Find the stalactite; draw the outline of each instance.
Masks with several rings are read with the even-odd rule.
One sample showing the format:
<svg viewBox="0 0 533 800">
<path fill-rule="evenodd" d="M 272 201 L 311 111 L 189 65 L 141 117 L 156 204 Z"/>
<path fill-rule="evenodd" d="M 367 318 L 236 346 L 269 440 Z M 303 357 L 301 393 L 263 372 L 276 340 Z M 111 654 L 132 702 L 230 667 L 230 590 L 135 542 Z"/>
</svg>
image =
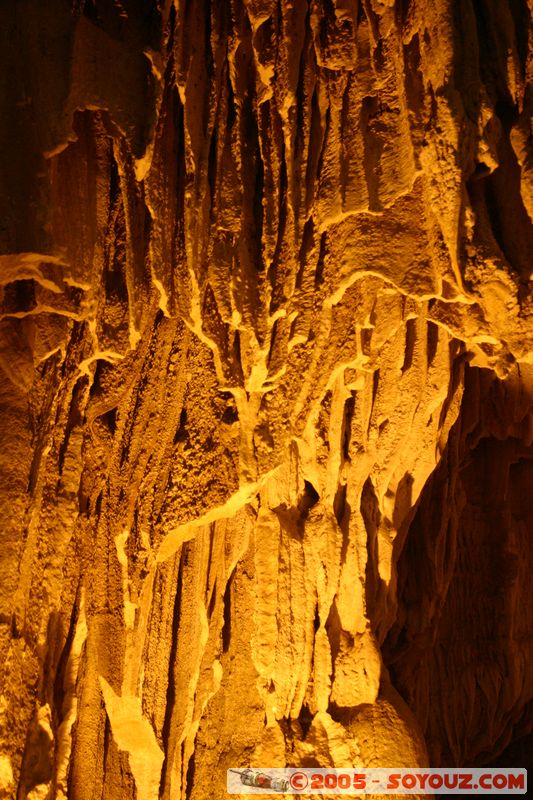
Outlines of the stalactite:
<svg viewBox="0 0 533 800">
<path fill-rule="evenodd" d="M 524 759 L 533 729 L 530 497 L 533 490 L 532 162 L 532 0 L 281 0 L 52 0 L 23 0 L 0 10 L 4 87 L 0 141 L 0 494 L 3 512 L 0 596 L 0 797 L 195 800 L 224 797 L 228 766 L 472 766 Z"/>
</svg>

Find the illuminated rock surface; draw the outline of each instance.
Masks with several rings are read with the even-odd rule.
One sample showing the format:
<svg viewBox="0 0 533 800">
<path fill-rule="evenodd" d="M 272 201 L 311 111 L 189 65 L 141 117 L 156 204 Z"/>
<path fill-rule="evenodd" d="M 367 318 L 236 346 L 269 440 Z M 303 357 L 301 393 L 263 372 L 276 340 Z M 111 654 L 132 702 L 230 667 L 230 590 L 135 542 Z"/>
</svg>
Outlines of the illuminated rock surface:
<svg viewBox="0 0 533 800">
<path fill-rule="evenodd" d="M 4 103 L 0 133 L 0 265 L 2 280 L 0 339 L 2 549 L 0 595 L 0 797 L 138 800 L 224 798 L 228 766 L 468 766 L 492 763 L 526 767 L 533 726 L 533 311 L 530 279 L 533 253 L 532 0 L 338 0 L 108 1 L 24 0 L 1 8 Z"/>
</svg>

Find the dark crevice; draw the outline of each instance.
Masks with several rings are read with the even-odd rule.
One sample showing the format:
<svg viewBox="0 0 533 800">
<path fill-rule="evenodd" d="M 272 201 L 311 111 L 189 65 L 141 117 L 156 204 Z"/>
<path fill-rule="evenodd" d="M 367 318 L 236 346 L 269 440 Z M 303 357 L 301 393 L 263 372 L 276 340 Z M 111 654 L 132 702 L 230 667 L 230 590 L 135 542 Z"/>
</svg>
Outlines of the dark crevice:
<svg viewBox="0 0 533 800">
<path fill-rule="evenodd" d="M 313 219 L 311 216 L 305 223 L 302 236 L 298 259 L 299 267 L 295 283 L 295 289 L 301 289 L 302 287 L 307 261 L 314 245 L 315 237 L 314 224 Z"/>
<path fill-rule="evenodd" d="M 84 0 L 82 14 L 88 19 L 92 22 L 100 27 L 102 26 L 102 21 L 98 13 L 97 5 L 96 0 Z"/>
<path fill-rule="evenodd" d="M 65 691 L 65 674 L 75 634 L 79 616 L 79 609 L 80 595 L 78 590 L 77 596 L 71 612 L 68 631 L 55 672 L 53 684 L 53 707 L 54 727 L 56 731 L 63 720 L 63 703 Z"/>
<path fill-rule="evenodd" d="M 277 212 L 278 225 L 275 248 L 271 266 L 269 270 L 269 279 L 272 286 L 272 299 L 270 304 L 269 313 L 273 314 L 284 301 L 285 297 L 283 289 L 284 280 L 280 278 L 280 273 L 284 272 L 283 254 L 282 250 L 286 228 L 287 216 L 288 188 L 288 180 L 285 145 L 282 139 L 281 146 L 279 186 L 279 196 Z"/>
<path fill-rule="evenodd" d="M 326 150 L 331 127 L 331 106 L 328 104 L 325 114 L 324 127 L 323 133 L 318 153 L 318 159 L 316 169 L 316 178 L 319 182 L 320 187 L 320 176 L 322 175 L 323 171 L 324 160 L 326 155 Z"/>
<path fill-rule="evenodd" d="M 11 638 L 15 640 L 19 639 L 23 637 L 23 633 L 19 625 L 16 614 L 14 612 L 9 619 L 10 631 Z"/>
<path fill-rule="evenodd" d="M 308 480 L 304 480 L 304 493 L 298 504 L 298 508 L 300 512 L 300 517 L 303 521 L 306 519 L 311 508 L 317 504 L 320 498 L 318 493 L 312 484 Z"/>
<path fill-rule="evenodd" d="M 58 457 L 58 471 L 60 476 L 63 470 L 64 462 L 70 439 L 70 435 L 75 428 L 82 425 L 83 421 L 83 417 L 80 410 L 82 395 L 87 386 L 88 380 L 87 376 L 83 376 L 76 383 L 72 392 L 68 416 L 65 428 L 65 433 L 60 445 Z"/>
<path fill-rule="evenodd" d="M 305 177 L 305 209 L 307 215 L 313 204 L 315 192 L 315 184 L 318 172 L 324 140 L 324 132 L 322 131 L 321 116 L 318 98 L 318 90 L 315 86 L 311 100 L 311 115 L 309 139 L 308 152 Z"/>
<path fill-rule="evenodd" d="M 173 139 L 176 149 L 175 169 L 176 203 L 176 213 L 178 222 L 183 226 L 185 222 L 183 218 L 185 203 L 186 168 L 185 157 L 185 134 L 184 111 L 180 96 L 176 87 L 172 85 L 171 95 L 170 110 L 172 122 Z"/>
<path fill-rule="evenodd" d="M 97 496 L 95 503 L 95 515 L 96 521 L 98 520 L 101 514 L 101 511 L 103 499 L 103 491 L 101 491 Z"/>
<path fill-rule="evenodd" d="M 268 58 L 273 56 L 274 48 L 274 43 L 276 31 L 272 15 L 269 15 L 259 26 L 256 31 L 254 37 L 255 47 L 259 55 L 259 58 L 262 64 L 268 63 Z"/>
<path fill-rule="evenodd" d="M 345 564 L 347 559 L 350 540 L 350 525 L 351 507 L 347 498 L 347 484 L 341 484 L 337 490 L 334 501 L 334 511 L 336 519 L 342 534 L 342 540 L 340 558 L 341 565 Z"/>
<path fill-rule="evenodd" d="M 416 342 L 417 326 L 417 320 L 412 318 L 406 321 L 405 330 L 405 338 L 404 361 L 401 369 L 402 374 L 411 368 L 413 360 Z"/>
<path fill-rule="evenodd" d="M 322 0 L 322 14 L 320 15 L 319 30 L 319 38 L 321 47 L 324 51 L 328 51 L 329 42 L 337 22 L 334 3 L 330 0 Z"/>
<path fill-rule="evenodd" d="M 216 599 L 216 576 L 213 585 L 211 588 L 211 596 L 209 597 L 208 591 L 209 591 L 211 568 L 212 567 L 213 549 L 215 534 L 214 526 L 212 523 L 209 527 L 209 550 L 207 562 L 208 566 L 206 593 L 205 603 L 208 603 L 208 615 L 210 618 Z"/>
<path fill-rule="evenodd" d="M 234 333 L 232 345 L 232 350 L 233 360 L 234 364 L 237 369 L 240 376 L 243 380 L 241 353 L 240 333 L 238 329 Z"/>
<path fill-rule="evenodd" d="M 411 4 L 410 0 L 396 0 L 395 6 L 395 10 L 396 24 L 401 31 L 404 27 L 407 21 Z"/>
<path fill-rule="evenodd" d="M 277 339 L 285 323 L 285 320 L 276 319 L 272 328 L 270 339 L 270 344 L 269 351 L 267 359 L 267 363 L 270 375 L 272 370 L 274 355 L 275 357 L 276 349 Z M 272 306 L 270 311 L 273 311 Z"/>
<path fill-rule="evenodd" d="M 345 525 L 347 509 L 347 484 L 344 483 L 338 486 L 335 496 L 333 506 L 335 517 L 340 528 L 343 529 Z"/>
<path fill-rule="evenodd" d="M 530 12 L 528 6 L 527 0 L 509 0 L 509 7 L 513 19 L 515 31 L 516 43 L 521 69 L 521 74 L 522 80 L 526 79 L 526 73 L 528 54 L 528 33 L 530 29 Z"/>
<path fill-rule="evenodd" d="M 373 54 L 373 58 L 374 66 L 377 72 L 383 71 L 385 67 L 385 62 L 384 45 L 383 40 L 380 36 L 376 44 Z"/>
<path fill-rule="evenodd" d="M 45 447 L 46 438 L 49 430 L 49 423 L 45 421 L 47 416 L 51 411 L 53 395 L 50 393 L 49 399 L 40 409 L 38 414 L 31 419 L 31 427 L 34 447 L 31 465 L 29 472 L 28 485 L 28 492 L 31 496 L 36 488 Z M 56 352 L 43 363 L 41 375 L 47 380 L 55 381 L 59 372 L 58 368 L 62 359 L 61 353 Z"/>
<path fill-rule="evenodd" d="M 207 136 L 210 116 L 210 110 L 212 106 L 213 99 L 207 87 L 214 84 L 214 61 L 212 47 L 212 30 L 211 3 L 205 3 L 204 8 L 204 66 L 206 77 L 206 89 L 204 92 L 204 125 L 203 127 L 204 141 Z"/>
<path fill-rule="evenodd" d="M 325 626 L 331 650 L 332 665 L 333 669 L 332 682 L 334 678 L 334 665 L 340 649 L 341 635 L 342 629 L 337 607 L 336 600 L 334 600 L 331 606 Z"/>
<path fill-rule="evenodd" d="M 217 584 L 216 579 L 211 590 L 211 595 L 209 601 L 207 613 L 209 619 L 211 618 L 216 604 L 217 594 Z"/>
<path fill-rule="evenodd" d="M 187 420 L 188 418 L 186 409 L 182 408 L 180 415 L 179 424 L 173 440 L 174 445 L 186 441 L 188 437 L 187 428 Z"/>
<path fill-rule="evenodd" d="M 101 760 L 100 765 L 103 773 L 105 772 L 110 750 L 114 742 L 112 734 L 110 721 L 104 706 L 104 727 L 103 744 L 101 754 Z M 103 778 L 102 783 L 102 800 L 105 798 L 105 781 Z"/>
<path fill-rule="evenodd" d="M 463 351 L 464 345 L 455 339 L 450 341 L 449 346 L 449 358 L 452 365 L 450 382 L 447 396 L 442 406 L 439 419 L 439 429 L 442 429 L 449 409 L 449 405 L 463 379 L 465 366 L 468 357 L 467 353 Z"/>
<path fill-rule="evenodd" d="M 341 195 L 343 208 L 344 208 L 346 200 L 346 190 L 349 183 L 350 157 L 350 151 L 347 145 L 352 143 L 350 141 L 351 136 L 350 117 L 350 90 L 353 73 L 348 72 L 346 84 L 342 97 L 341 120 L 340 126 L 341 130 L 340 176 L 339 177 Z"/>
<path fill-rule="evenodd" d="M 313 715 L 306 704 L 303 704 L 300 711 L 298 718 L 301 728 L 304 740 L 305 739 L 311 726 L 313 719 Z"/>
<path fill-rule="evenodd" d="M 223 599 L 223 617 L 224 621 L 221 633 L 222 641 L 222 647 L 223 653 L 227 653 L 229 651 L 231 639 L 231 615 L 232 611 L 231 606 L 231 596 L 233 580 L 235 575 L 235 571 L 234 569 L 227 581 Z"/>
<path fill-rule="evenodd" d="M 467 366 L 460 415 L 451 430 L 443 457 L 426 483 L 414 508 L 409 497 L 410 486 L 406 476 L 404 501 L 400 505 L 412 507 L 397 559 L 398 613 L 381 649 L 394 686 L 421 722 L 430 758 L 435 765 L 528 767 L 530 763 L 519 743 L 533 728 L 533 707 L 527 708 L 513 688 L 503 708 L 501 698 L 520 673 L 516 666 L 516 649 L 530 633 L 529 619 L 519 612 L 520 603 L 527 602 L 519 576 L 531 572 L 532 552 L 527 545 L 531 516 L 530 497 L 533 484 L 533 447 L 517 436 L 518 424 L 529 427 L 532 407 L 521 386 L 496 378 L 491 371 Z M 474 702 L 478 722 L 462 716 L 466 691 L 479 695 Z M 366 528 L 374 527 L 377 517 L 367 509 L 373 504 L 367 501 L 364 516 Z M 496 742 L 491 734 L 494 713 L 501 733 Z M 490 691 L 495 701 L 489 704 L 478 702 Z M 460 720 L 457 726 L 442 720 Z"/>
<path fill-rule="evenodd" d="M 325 232 L 321 234 L 320 242 L 320 246 L 318 258 L 315 273 L 315 288 L 318 288 L 322 284 L 324 279 L 323 276 L 324 265 L 326 254 L 326 241 L 327 235 Z"/>
<path fill-rule="evenodd" d="M 36 282 L 32 279 L 23 279 L 7 283 L 3 288 L 3 300 L 1 310 L 2 314 L 28 313 L 37 307 L 36 292 Z"/>
<path fill-rule="evenodd" d="M 89 392 L 90 400 L 94 397 L 99 397 L 104 394 L 105 378 L 106 372 L 109 368 L 109 362 L 107 362 L 102 359 L 97 359 L 96 366 L 93 376 Z"/>
<path fill-rule="evenodd" d="M 428 320 L 427 327 L 427 343 L 426 347 L 427 357 L 427 363 L 428 367 L 432 365 L 434 359 L 438 348 L 439 331 L 438 326 L 434 323 Z"/>
<path fill-rule="evenodd" d="M 221 420 L 224 424 L 228 425 L 232 425 L 239 421 L 238 411 L 233 400 L 233 404 L 228 404 L 222 415 Z"/>
<path fill-rule="evenodd" d="M 111 205 L 108 223 L 108 240 L 105 249 L 105 268 L 103 274 L 103 286 L 107 303 L 119 304 L 124 308 L 128 307 L 129 299 L 126 275 L 127 266 L 126 243 L 126 219 L 123 200 L 120 194 L 120 188 L 117 182 L 117 195 Z M 113 158 L 111 172 L 111 187 L 113 184 L 113 174 L 117 169 L 116 163 Z M 115 193 L 112 188 L 110 194 Z"/>
<path fill-rule="evenodd" d="M 381 514 L 378 501 L 371 478 L 368 477 L 363 487 L 360 508 L 367 535 L 367 555 L 365 591 L 368 619 L 373 620 L 377 604 L 377 598 L 380 580 L 378 569 L 377 535 L 381 520 Z"/>
<path fill-rule="evenodd" d="M 216 124 L 211 134 L 208 158 L 208 164 L 207 177 L 210 193 L 210 205 L 211 215 L 213 215 L 215 208 L 215 199 L 217 180 L 218 153 L 217 153 L 218 135 Z"/>
<path fill-rule="evenodd" d="M 258 127 L 255 122 L 255 116 L 251 115 L 254 122 L 253 128 L 254 128 L 253 134 L 255 145 L 255 175 L 253 199 L 253 224 L 255 251 L 255 257 L 254 262 L 258 270 L 263 270 L 264 266 L 262 255 L 263 212 L 264 172 L 264 167 L 260 152 Z M 285 162 L 283 158 L 282 165 L 282 174 Z"/>
<path fill-rule="evenodd" d="M 529 770 L 533 770 L 533 730 L 529 733 L 524 735 L 518 726 L 518 731 L 513 733 L 511 740 L 505 749 L 494 759 L 494 753 L 487 753 L 485 758 L 480 759 L 482 766 L 504 768 L 521 768 Z M 528 711 L 529 721 L 524 720 L 526 724 L 533 729 L 533 703 L 527 703 L 525 717 Z"/>
<path fill-rule="evenodd" d="M 304 26 L 304 40 L 301 51 L 299 63 L 298 80 L 296 90 L 296 131 L 304 131 L 304 113 L 307 104 L 305 94 L 306 64 L 309 53 L 308 54 L 310 31 L 310 9 L 308 6 Z M 295 136 L 294 147 L 294 159 L 297 164 L 302 153 L 304 138 L 303 136 Z M 296 210 L 296 218 L 299 218 L 299 207 Z"/>
<path fill-rule="evenodd" d="M 363 327 L 360 332 L 361 340 L 361 350 L 363 355 L 368 356 L 370 355 L 371 350 L 372 336 L 373 332 L 372 328 L 368 327 Z"/>
<path fill-rule="evenodd" d="M 379 387 L 380 374 L 380 370 L 376 369 L 373 374 L 372 398 L 372 410 L 375 405 Z"/>
<path fill-rule="evenodd" d="M 509 138 L 509 134 L 507 130 L 500 142 L 499 154 L 500 165 L 493 173 L 478 181 L 484 190 L 484 198 L 493 234 L 505 258 L 513 270 L 525 280 L 529 280 L 532 272 L 531 257 L 533 250 L 533 225 L 525 207 L 521 193 L 521 171 Z M 510 118 L 505 127 L 513 123 L 509 120 L 514 119 L 514 113 L 508 109 L 500 109 L 501 118 L 505 120 L 507 114 Z"/>
<path fill-rule="evenodd" d="M 102 420 L 112 435 L 114 435 L 116 431 L 117 425 L 117 408 L 113 408 L 101 416 Z"/>
<path fill-rule="evenodd" d="M 186 783 L 185 796 L 186 800 L 189 800 L 192 794 L 194 784 L 195 766 L 195 750 L 193 749 L 188 761 L 186 777 Z M 186 745 L 184 742 L 183 747 L 183 752 Z"/>
<path fill-rule="evenodd" d="M 418 33 L 413 36 L 410 42 L 405 45 L 403 50 L 405 69 L 405 84 L 406 98 L 409 109 L 416 119 L 421 121 L 425 102 L 425 92 L 424 81 L 421 69 L 421 58 L 419 37 Z M 422 134 L 417 140 L 417 144 L 422 144 Z"/>
<path fill-rule="evenodd" d="M 375 211 L 382 211 L 379 195 L 381 168 L 380 164 L 385 142 L 382 132 L 383 126 L 379 119 L 383 110 L 378 96 L 365 96 L 362 102 L 360 116 L 360 128 L 363 135 L 364 147 L 363 165 L 364 169 L 368 195 L 369 209 Z"/>
<path fill-rule="evenodd" d="M 380 38 L 380 15 L 376 12 L 374 12 L 372 0 L 359 0 L 362 14 L 361 22 L 368 21 L 372 32 L 372 38 L 377 42 Z"/>
<path fill-rule="evenodd" d="M 229 73 L 226 75 L 228 96 L 227 99 L 227 125 L 228 141 L 231 141 L 232 135 L 232 131 L 237 119 L 237 111 L 234 92 Z"/>
<path fill-rule="evenodd" d="M 109 182 L 109 208 L 111 212 L 115 207 L 120 198 L 120 179 L 117 161 L 114 156 L 110 153 Z"/>
<path fill-rule="evenodd" d="M 508 31 L 502 30 L 494 12 L 492 2 L 485 0 L 472 0 L 477 30 L 477 40 L 479 51 L 479 70 L 481 79 L 488 91 L 495 106 L 500 100 L 509 105 L 513 104 L 508 84 L 507 71 L 507 51 L 506 44 Z M 471 46 L 468 41 L 463 43 L 463 49 L 467 50 Z M 463 4 L 457 4 L 459 9 Z"/>
<path fill-rule="evenodd" d="M 168 27 L 169 33 L 167 46 L 168 52 L 172 52 L 172 47 L 175 43 L 176 25 L 176 7 L 173 2 L 170 7 L 168 19 Z"/>
<path fill-rule="evenodd" d="M 176 701 L 176 676 L 178 640 L 181 612 L 181 601 L 183 578 L 183 571 L 185 567 L 187 549 L 188 543 L 184 543 L 181 550 L 173 613 L 172 624 L 171 643 L 168 666 L 168 678 L 165 707 L 165 717 L 161 732 L 162 743 L 165 756 L 162 769 L 160 785 L 160 794 L 163 794 L 167 780 L 167 773 L 170 767 L 173 754 L 169 752 L 172 722 Z"/>
</svg>

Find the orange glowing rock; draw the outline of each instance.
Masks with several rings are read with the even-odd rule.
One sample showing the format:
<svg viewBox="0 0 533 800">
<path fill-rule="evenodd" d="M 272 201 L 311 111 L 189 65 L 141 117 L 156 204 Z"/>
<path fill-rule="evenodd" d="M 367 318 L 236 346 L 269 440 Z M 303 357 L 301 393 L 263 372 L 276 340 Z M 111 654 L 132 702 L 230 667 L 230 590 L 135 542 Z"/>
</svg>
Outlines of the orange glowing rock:
<svg viewBox="0 0 533 800">
<path fill-rule="evenodd" d="M 526 766 L 533 727 L 532 545 L 533 399 L 531 112 L 531 2 L 458 3 L 395 0 L 151 2 L 28 3 L 3 9 L 5 105 L 1 130 L 0 494 L 3 512 L 0 596 L 0 797 L 195 800 L 226 797 L 227 767 L 330 766 Z"/>
</svg>

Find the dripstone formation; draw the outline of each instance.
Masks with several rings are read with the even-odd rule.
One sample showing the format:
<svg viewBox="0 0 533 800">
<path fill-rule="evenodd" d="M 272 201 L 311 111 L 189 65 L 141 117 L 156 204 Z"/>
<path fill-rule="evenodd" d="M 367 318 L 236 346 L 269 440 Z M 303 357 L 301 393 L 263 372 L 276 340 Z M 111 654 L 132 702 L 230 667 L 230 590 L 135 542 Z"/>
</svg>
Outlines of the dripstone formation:
<svg viewBox="0 0 533 800">
<path fill-rule="evenodd" d="M 0 569 L 0 797 L 22 800 L 222 800 L 228 767 L 330 766 L 531 766 L 533 719 L 533 310 L 531 290 L 533 260 L 533 0 L 19 0 L 0 6 L 3 99 L 0 132 L 0 491 L 2 515 Z"/>
</svg>

